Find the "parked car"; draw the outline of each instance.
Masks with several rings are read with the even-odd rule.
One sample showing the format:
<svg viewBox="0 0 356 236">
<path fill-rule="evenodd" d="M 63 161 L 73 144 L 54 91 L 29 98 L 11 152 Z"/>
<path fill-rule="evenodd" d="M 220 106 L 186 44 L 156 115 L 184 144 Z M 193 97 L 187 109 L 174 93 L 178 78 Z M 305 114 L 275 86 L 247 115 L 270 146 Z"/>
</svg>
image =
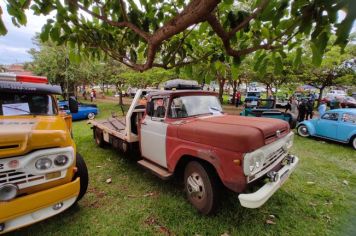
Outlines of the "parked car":
<svg viewBox="0 0 356 236">
<path fill-rule="evenodd" d="M 72 115 L 72 119 L 73 121 L 78 120 L 88 119 L 93 118 L 98 114 L 98 110 L 97 105 L 93 104 L 87 104 L 79 103 L 79 108 L 77 113 L 71 113 L 69 109 L 68 102 L 69 101 L 63 101 L 63 100 L 58 102 L 58 107 L 59 105 L 60 110 L 64 110 L 67 114 L 71 114 Z"/>
<path fill-rule="evenodd" d="M 299 123 L 297 127 L 297 131 L 300 136 L 305 137 L 313 136 L 320 137 L 344 143 L 348 143 L 352 145 L 355 150 L 356 148 L 356 109 L 350 108 L 348 109 L 336 109 L 327 111 L 321 118 L 309 120 L 304 121 Z"/>
<path fill-rule="evenodd" d="M 326 95 L 325 97 L 333 98 L 336 97 L 343 97 L 347 96 L 346 92 L 342 90 L 330 90 Z"/>
<path fill-rule="evenodd" d="M 288 99 L 284 97 L 277 97 L 276 104 L 276 108 L 286 108 L 286 107 L 288 104 Z"/>
<path fill-rule="evenodd" d="M 340 104 L 342 108 L 356 108 L 356 99 L 352 97 L 348 96 L 347 96 L 343 99 L 342 99 Z"/>
<path fill-rule="evenodd" d="M 286 113 L 274 108 L 275 99 L 258 99 L 246 98 L 245 101 L 245 106 L 244 110 L 239 114 L 242 116 L 247 116 L 260 117 L 271 118 L 280 119 L 288 122 L 290 126 L 290 128 L 294 129 L 296 127 L 297 117 L 291 113 Z"/>
</svg>

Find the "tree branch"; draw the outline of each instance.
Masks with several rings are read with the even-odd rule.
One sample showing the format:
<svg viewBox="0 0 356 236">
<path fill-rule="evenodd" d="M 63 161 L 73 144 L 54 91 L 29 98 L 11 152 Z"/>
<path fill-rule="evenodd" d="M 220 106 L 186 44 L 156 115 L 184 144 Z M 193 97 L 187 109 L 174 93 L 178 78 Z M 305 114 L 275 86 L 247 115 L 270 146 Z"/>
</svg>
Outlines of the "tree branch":
<svg viewBox="0 0 356 236">
<path fill-rule="evenodd" d="M 262 1 L 258 7 L 245 19 L 237 26 L 231 30 L 227 33 L 228 37 L 230 38 L 235 34 L 246 26 L 248 25 L 251 20 L 256 18 L 264 9 L 268 4 L 269 2 L 269 0 L 262 0 Z"/>
<path fill-rule="evenodd" d="M 69 0 L 74 4 L 80 9 L 86 12 L 92 16 L 103 21 L 104 22 L 110 25 L 117 27 L 125 27 L 129 28 L 141 37 L 147 41 L 149 41 L 151 36 L 146 32 L 142 30 L 138 27 L 132 23 L 127 21 L 121 22 L 119 22 L 113 21 L 105 17 L 95 13 L 80 4 L 76 3 L 78 2 L 74 0 Z"/>
</svg>

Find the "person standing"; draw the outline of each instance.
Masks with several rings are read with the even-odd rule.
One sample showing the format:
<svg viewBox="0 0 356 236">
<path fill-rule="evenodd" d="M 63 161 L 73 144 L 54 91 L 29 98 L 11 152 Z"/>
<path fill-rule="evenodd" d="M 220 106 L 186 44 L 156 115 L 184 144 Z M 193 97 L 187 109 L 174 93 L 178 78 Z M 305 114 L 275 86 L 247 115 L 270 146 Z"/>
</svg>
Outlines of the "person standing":
<svg viewBox="0 0 356 236">
<path fill-rule="evenodd" d="M 235 104 L 237 108 L 239 106 L 241 99 L 241 95 L 240 91 L 237 91 L 236 96 L 236 104 Z"/>
<path fill-rule="evenodd" d="M 318 108 L 319 116 L 322 117 L 322 116 L 325 112 L 326 110 L 326 106 L 325 101 L 322 100 L 321 103 Z"/>
<path fill-rule="evenodd" d="M 94 96 L 94 94 L 93 89 L 90 93 L 90 98 L 91 102 L 93 102 Z"/>
<path fill-rule="evenodd" d="M 298 106 L 298 121 L 300 122 L 304 121 L 306 112 L 306 103 L 304 99 L 303 99 Z"/>
<path fill-rule="evenodd" d="M 311 98 L 307 101 L 306 106 L 306 120 L 314 118 L 313 117 L 313 113 L 314 103 L 312 98 Z"/>
<path fill-rule="evenodd" d="M 297 115 L 298 111 L 297 113 L 298 107 L 298 103 L 297 99 L 293 96 L 292 95 L 291 104 L 291 113 L 292 113 L 296 115 Z"/>
<path fill-rule="evenodd" d="M 95 101 L 96 98 L 96 93 L 95 89 L 91 90 L 93 91 L 93 97 Z"/>
</svg>

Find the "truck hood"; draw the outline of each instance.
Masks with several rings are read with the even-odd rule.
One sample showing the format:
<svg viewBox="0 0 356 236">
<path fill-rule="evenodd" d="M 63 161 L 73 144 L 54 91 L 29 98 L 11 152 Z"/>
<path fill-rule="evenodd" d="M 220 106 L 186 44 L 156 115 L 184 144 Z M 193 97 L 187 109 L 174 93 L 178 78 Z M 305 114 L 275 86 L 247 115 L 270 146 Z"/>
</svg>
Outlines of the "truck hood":
<svg viewBox="0 0 356 236">
<path fill-rule="evenodd" d="M 64 147 L 72 144 L 71 138 L 66 124 L 63 118 L 59 116 L 28 116 L 6 117 L 0 116 L 0 158 L 12 157 L 13 156 L 23 155 L 31 151 L 45 148 Z"/>
<path fill-rule="evenodd" d="M 276 140 L 288 134 L 289 132 L 289 124 L 286 122 L 278 119 L 249 117 L 228 115 L 223 115 L 219 116 L 213 116 L 197 118 L 193 120 L 181 124 L 177 132 L 178 137 L 185 140 L 204 144 L 224 149 L 243 153 L 250 152 Z"/>
</svg>

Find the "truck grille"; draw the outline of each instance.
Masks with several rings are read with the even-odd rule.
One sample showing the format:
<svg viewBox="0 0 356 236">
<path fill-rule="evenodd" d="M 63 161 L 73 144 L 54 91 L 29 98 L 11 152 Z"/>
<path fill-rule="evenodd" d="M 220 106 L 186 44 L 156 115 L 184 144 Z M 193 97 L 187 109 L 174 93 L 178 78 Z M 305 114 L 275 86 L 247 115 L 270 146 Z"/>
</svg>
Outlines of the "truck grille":
<svg viewBox="0 0 356 236">
<path fill-rule="evenodd" d="M 262 168 L 260 171 L 253 175 L 248 177 L 248 182 L 251 182 L 263 176 L 264 175 L 274 167 L 275 167 L 276 164 L 281 162 L 286 155 L 287 154 L 287 150 L 286 152 L 282 147 L 278 149 L 270 154 L 264 163 Z"/>
<path fill-rule="evenodd" d="M 46 176 L 42 175 L 37 175 L 27 174 L 24 172 L 18 172 L 15 170 L 9 170 L 11 171 L 6 171 L 0 172 L 0 186 L 1 184 L 10 183 L 15 184 L 17 185 L 19 189 L 21 189 L 35 185 L 44 182 Z"/>
</svg>

